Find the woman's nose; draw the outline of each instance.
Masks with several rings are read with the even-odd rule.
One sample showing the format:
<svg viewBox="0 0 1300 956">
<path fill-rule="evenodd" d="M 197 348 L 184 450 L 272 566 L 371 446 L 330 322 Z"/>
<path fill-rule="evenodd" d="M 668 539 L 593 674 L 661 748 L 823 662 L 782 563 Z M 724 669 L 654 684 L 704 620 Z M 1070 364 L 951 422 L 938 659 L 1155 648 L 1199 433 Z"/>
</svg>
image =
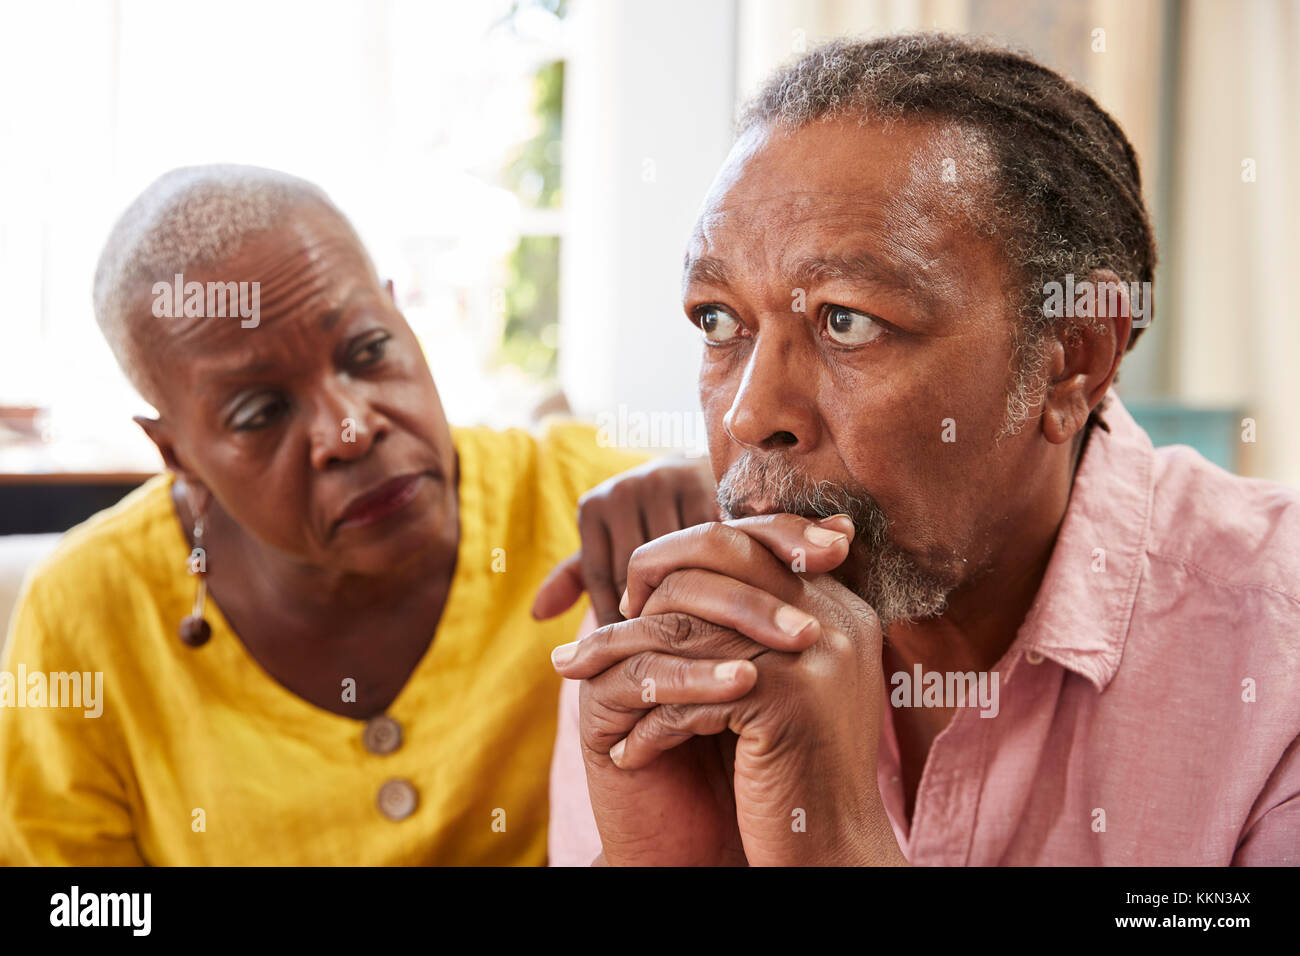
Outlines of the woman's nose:
<svg viewBox="0 0 1300 956">
<path fill-rule="evenodd" d="M 368 403 L 345 388 L 325 389 L 319 402 L 311 436 L 311 461 L 314 468 L 323 470 L 337 463 L 359 460 L 367 455 L 373 446 L 386 435 L 386 427 Z"/>
</svg>

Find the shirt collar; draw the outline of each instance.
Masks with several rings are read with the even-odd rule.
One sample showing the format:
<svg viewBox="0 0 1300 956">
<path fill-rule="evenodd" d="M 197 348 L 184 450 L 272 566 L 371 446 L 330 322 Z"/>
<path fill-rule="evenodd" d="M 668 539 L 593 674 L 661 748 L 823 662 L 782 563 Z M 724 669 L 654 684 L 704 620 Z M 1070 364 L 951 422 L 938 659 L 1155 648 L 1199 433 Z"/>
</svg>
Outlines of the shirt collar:
<svg viewBox="0 0 1300 956">
<path fill-rule="evenodd" d="M 1066 513 L 1037 596 L 1019 631 L 1009 662 L 1013 671 L 1019 656 L 1048 658 L 1090 680 L 1101 693 L 1119 668 L 1149 541 L 1155 457 L 1150 439 L 1111 390 L 1103 401 L 1101 421 L 1092 429 L 1075 475 Z"/>
</svg>

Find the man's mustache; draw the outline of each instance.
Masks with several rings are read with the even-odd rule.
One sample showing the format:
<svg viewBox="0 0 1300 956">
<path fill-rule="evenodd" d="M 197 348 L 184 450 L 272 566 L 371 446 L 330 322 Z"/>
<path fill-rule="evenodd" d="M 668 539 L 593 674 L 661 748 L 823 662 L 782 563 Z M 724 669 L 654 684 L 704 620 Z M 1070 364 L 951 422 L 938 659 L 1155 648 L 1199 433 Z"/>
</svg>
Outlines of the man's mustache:
<svg viewBox="0 0 1300 956">
<path fill-rule="evenodd" d="M 944 613 L 948 596 L 958 583 L 951 570 L 927 571 L 911 553 L 890 540 L 888 518 L 874 497 L 857 482 L 813 478 L 804 467 L 782 452 L 762 453 L 745 452 L 729 467 L 718 484 L 717 495 L 720 509 L 726 519 L 782 511 L 815 520 L 842 513 L 850 516 L 856 529 L 849 561 L 832 573 L 872 607 L 884 628 L 897 622 L 927 618 Z"/>
<path fill-rule="evenodd" d="M 887 540 L 888 518 L 874 497 L 862 485 L 815 478 L 802 466 L 780 452 L 761 454 L 745 451 L 727 470 L 718 484 L 717 495 L 719 506 L 725 518 L 736 518 L 765 513 L 789 513 L 815 520 L 846 513 L 855 525 L 855 542 L 870 548 L 878 547 Z"/>
</svg>

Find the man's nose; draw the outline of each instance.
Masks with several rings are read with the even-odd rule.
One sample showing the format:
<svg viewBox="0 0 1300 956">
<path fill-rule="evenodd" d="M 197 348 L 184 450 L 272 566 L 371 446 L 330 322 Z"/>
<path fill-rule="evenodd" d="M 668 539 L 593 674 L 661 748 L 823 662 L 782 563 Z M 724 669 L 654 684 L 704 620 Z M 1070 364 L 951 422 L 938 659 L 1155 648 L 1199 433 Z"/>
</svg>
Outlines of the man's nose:
<svg viewBox="0 0 1300 956">
<path fill-rule="evenodd" d="M 815 357 L 806 354 L 792 334 L 778 334 L 769 330 L 756 335 L 741 383 L 723 420 L 725 428 L 733 440 L 752 449 L 768 451 L 783 448 L 790 450 L 808 450 L 819 440 L 816 398 L 817 375 L 814 367 Z"/>
<path fill-rule="evenodd" d="M 320 390 L 311 430 L 311 462 L 314 468 L 323 471 L 332 465 L 362 459 L 387 433 L 387 426 L 358 390 L 341 383 L 333 383 Z"/>
</svg>

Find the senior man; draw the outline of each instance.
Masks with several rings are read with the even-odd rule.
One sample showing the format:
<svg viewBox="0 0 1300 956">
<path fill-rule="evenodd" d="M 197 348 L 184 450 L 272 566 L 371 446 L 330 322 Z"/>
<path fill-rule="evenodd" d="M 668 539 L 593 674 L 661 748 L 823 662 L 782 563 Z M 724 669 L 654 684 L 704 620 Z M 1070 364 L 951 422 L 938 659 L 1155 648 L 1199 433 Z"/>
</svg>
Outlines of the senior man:
<svg viewBox="0 0 1300 956">
<path fill-rule="evenodd" d="M 1115 122 L 1078 88 L 1026 58 L 959 38 L 924 35 L 828 44 L 777 73 L 743 116 L 738 140 L 706 199 L 687 249 L 683 307 L 707 340 L 699 381 L 723 521 L 676 532 L 637 549 L 618 621 L 554 652 L 554 664 L 569 681 L 552 771 L 551 860 L 560 864 L 1279 864 L 1300 862 L 1300 517 L 1294 492 L 1231 476 L 1184 447 L 1156 451 L 1111 390 L 1122 358 L 1147 325 L 1155 250 L 1133 149 Z M 1053 282 L 1077 289 L 1071 310 L 1051 303 Z"/>
</svg>

